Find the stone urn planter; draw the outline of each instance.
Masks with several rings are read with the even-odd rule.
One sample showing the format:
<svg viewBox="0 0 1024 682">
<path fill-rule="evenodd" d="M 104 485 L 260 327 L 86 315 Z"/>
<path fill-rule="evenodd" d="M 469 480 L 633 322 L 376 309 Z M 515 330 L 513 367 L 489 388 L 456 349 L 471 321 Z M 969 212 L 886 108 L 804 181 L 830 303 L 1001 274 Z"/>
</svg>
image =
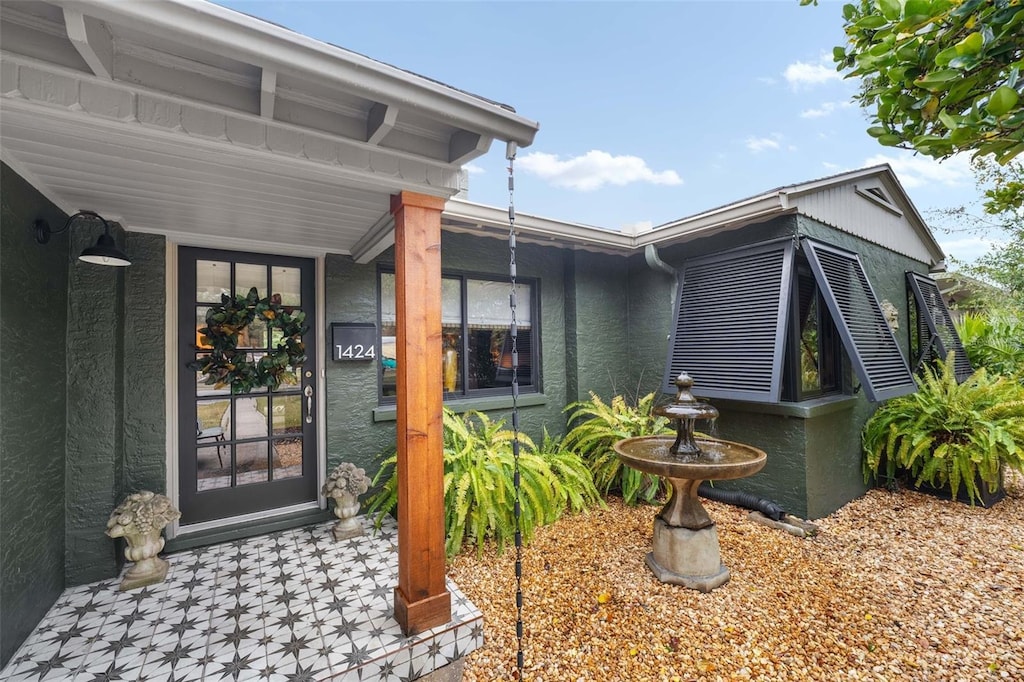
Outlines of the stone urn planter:
<svg viewBox="0 0 1024 682">
<path fill-rule="evenodd" d="M 334 512 L 339 520 L 333 527 L 332 532 L 336 541 L 364 535 L 363 527 L 356 517 L 360 509 L 359 496 L 368 490 L 370 481 L 364 470 L 351 463 L 346 462 L 339 465 L 331 471 L 322 489 L 324 496 L 334 500 Z"/>
<path fill-rule="evenodd" d="M 158 556 L 164 545 L 162 534 L 164 527 L 179 518 L 181 514 L 166 496 L 147 491 L 131 494 L 112 512 L 107 524 L 106 534 L 112 538 L 124 537 L 126 542 L 125 558 L 134 563 L 124 575 L 120 587 L 122 591 L 135 589 L 161 582 L 165 579 L 169 564 Z"/>
</svg>

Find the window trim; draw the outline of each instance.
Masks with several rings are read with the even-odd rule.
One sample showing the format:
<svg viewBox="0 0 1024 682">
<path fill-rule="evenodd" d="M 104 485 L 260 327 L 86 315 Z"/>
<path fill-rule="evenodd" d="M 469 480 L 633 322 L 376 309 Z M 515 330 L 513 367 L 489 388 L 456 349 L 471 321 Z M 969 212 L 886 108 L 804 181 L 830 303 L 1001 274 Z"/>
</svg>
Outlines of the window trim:
<svg viewBox="0 0 1024 682">
<path fill-rule="evenodd" d="M 790 308 L 789 325 L 786 333 L 787 345 L 786 361 L 787 366 L 783 376 L 782 402 L 804 403 L 809 401 L 845 394 L 847 389 L 845 350 L 814 273 L 805 259 L 801 262 L 798 258 L 794 265 Z M 801 344 L 801 326 L 799 302 L 801 276 L 810 277 L 815 286 L 816 309 L 818 336 L 818 346 L 819 380 L 822 375 L 822 359 L 825 342 L 832 344 L 835 352 L 830 369 L 835 381 L 835 386 L 808 391 L 803 388 L 801 355 L 803 350 Z"/>
<path fill-rule="evenodd" d="M 482 398 L 508 396 L 512 394 L 512 386 L 471 389 L 467 389 L 469 345 L 467 280 L 473 279 L 508 284 L 509 280 L 493 274 L 475 271 L 452 269 L 442 269 L 441 277 L 460 280 L 461 354 L 460 370 L 463 388 L 459 391 L 452 392 L 442 391 L 445 404 Z M 516 276 L 517 285 L 530 286 L 531 325 L 530 371 L 531 385 L 520 385 L 519 394 L 541 394 L 541 373 L 540 366 L 541 352 L 540 307 L 540 278 Z M 378 357 L 381 357 L 383 331 L 382 274 L 395 274 L 394 264 L 379 264 L 376 271 L 376 310 L 378 349 Z M 383 368 L 379 361 L 376 365 L 378 406 L 385 408 L 396 405 L 397 397 L 393 395 L 384 395 Z"/>
</svg>

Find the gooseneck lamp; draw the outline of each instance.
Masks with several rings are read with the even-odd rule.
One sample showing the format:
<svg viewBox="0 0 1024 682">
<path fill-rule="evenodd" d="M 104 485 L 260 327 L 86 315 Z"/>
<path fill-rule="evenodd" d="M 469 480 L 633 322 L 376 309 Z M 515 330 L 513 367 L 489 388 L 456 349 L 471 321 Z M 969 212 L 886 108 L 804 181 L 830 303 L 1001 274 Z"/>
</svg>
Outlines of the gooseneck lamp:
<svg viewBox="0 0 1024 682">
<path fill-rule="evenodd" d="M 92 211 L 84 210 L 70 216 L 59 230 L 52 230 L 45 219 L 37 219 L 33 225 L 37 242 L 41 244 L 47 244 L 51 235 L 61 233 L 69 229 L 77 220 L 96 221 L 103 222 L 104 232 L 99 238 L 95 246 L 84 249 L 80 255 L 79 260 L 90 263 L 101 265 L 123 267 L 131 265 L 131 261 L 123 252 L 118 249 L 110 232 L 110 223 L 97 213 Z"/>
</svg>

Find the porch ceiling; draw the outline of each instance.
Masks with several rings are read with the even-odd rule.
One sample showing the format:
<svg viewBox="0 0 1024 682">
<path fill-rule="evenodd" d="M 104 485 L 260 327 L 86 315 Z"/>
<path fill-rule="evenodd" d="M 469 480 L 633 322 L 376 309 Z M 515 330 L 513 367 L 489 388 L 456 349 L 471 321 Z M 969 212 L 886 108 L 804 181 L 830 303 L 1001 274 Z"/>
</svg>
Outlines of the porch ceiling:
<svg viewBox="0 0 1024 682">
<path fill-rule="evenodd" d="M 531 143 L 537 126 L 506 107 L 216 5 L 192 0 L 165 0 L 159 3 L 127 3 L 110 0 L 56 0 L 52 2 L 4 2 L 0 7 L 0 157 L 67 213 L 91 209 L 133 231 L 166 233 L 183 243 L 226 245 L 283 252 L 365 252 L 386 236 L 390 194 L 410 190 L 447 198 L 459 189 L 459 165 L 486 152 L 493 139 L 513 139 L 522 147 Z"/>
</svg>

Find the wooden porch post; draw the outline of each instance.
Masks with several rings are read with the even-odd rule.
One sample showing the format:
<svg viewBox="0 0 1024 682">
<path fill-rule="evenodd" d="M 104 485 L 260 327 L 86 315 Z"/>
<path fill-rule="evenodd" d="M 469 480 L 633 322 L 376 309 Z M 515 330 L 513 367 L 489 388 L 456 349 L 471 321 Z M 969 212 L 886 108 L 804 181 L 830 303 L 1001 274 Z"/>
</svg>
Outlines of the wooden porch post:
<svg viewBox="0 0 1024 682">
<path fill-rule="evenodd" d="M 398 493 L 398 583 L 394 595 L 394 616 L 407 636 L 451 621 L 451 597 L 446 588 L 445 575 L 442 410 L 440 219 L 445 199 L 416 193 L 402 192 L 392 196 L 391 209 L 395 222 L 396 305 L 397 321 L 397 451 Z"/>
</svg>

